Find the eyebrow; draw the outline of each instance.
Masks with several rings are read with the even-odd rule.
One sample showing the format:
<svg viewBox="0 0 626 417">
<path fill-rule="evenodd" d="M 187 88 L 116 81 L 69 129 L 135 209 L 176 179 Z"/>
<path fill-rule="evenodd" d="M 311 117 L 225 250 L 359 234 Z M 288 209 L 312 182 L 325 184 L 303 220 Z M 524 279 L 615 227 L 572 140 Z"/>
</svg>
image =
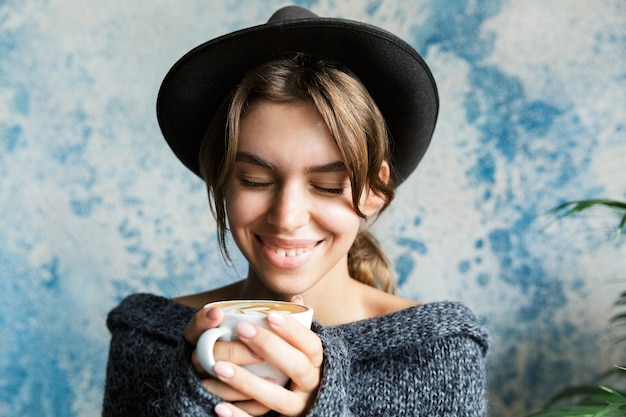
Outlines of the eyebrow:
<svg viewBox="0 0 626 417">
<path fill-rule="evenodd" d="M 273 165 L 261 158 L 253 154 L 246 152 L 238 152 L 235 158 L 235 162 L 242 162 L 260 166 L 271 170 L 275 169 Z"/>
<path fill-rule="evenodd" d="M 246 152 L 238 152 L 234 161 L 248 163 L 272 170 L 276 170 L 274 165 L 256 155 Z M 319 173 L 336 172 L 347 171 L 343 161 L 334 161 L 329 163 L 315 166 L 307 167 L 307 173 Z"/>
</svg>

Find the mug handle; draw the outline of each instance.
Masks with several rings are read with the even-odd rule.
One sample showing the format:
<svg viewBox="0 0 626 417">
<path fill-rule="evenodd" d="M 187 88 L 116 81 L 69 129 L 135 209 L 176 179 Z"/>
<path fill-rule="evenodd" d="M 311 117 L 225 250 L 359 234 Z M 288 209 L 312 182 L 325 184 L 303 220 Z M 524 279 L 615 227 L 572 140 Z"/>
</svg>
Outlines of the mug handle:
<svg viewBox="0 0 626 417">
<path fill-rule="evenodd" d="M 203 333 L 198 340 L 196 348 L 197 355 L 199 362 L 204 369 L 212 375 L 216 376 L 213 370 L 214 364 L 215 366 L 214 347 L 216 341 L 226 336 L 230 335 L 230 330 L 225 327 L 218 327 L 207 330 Z"/>
</svg>

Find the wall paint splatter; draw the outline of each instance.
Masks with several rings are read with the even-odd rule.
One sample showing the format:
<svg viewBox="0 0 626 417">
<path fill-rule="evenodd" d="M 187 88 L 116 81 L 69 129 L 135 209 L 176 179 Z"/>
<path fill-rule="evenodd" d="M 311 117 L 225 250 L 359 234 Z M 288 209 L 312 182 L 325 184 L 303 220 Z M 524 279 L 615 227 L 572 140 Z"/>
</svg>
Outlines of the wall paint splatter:
<svg viewBox="0 0 626 417">
<path fill-rule="evenodd" d="M 494 341 L 489 363 L 491 415 L 519 415 L 538 406 L 566 382 L 584 382 L 599 369 L 610 367 L 603 344 L 610 303 L 617 288 L 607 282 L 623 275 L 626 245 L 613 242 L 602 231 L 610 220 L 603 216 L 548 225 L 543 212 L 563 200 L 603 196 L 626 199 L 626 119 L 626 4 L 607 0 L 601 7 L 586 1 L 436 1 L 296 1 L 323 15 L 364 20 L 396 32 L 424 54 L 438 80 L 442 104 L 439 124 L 430 151 L 415 175 L 400 187 L 398 198 L 373 228 L 395 263 L 402 294 L 420 300 L 456 299 L 467 303 L 488 326 Z M 202 184 L 177 162 L 161 138 L 154 116 L 154 101 L 160 81 L 171 64 L 189 48 L 228 31 L 263 22 L 283 1 L 156 1 L 0 0 L 0 327 L 0 416 L 99 416 L 108 338 L 104 322 L 106 313 L 128 293 L 146 291 L 173 296 L 231 282 L 246 270 L 240 258 L 232 271 L 221 261 Z"/>
</svg>

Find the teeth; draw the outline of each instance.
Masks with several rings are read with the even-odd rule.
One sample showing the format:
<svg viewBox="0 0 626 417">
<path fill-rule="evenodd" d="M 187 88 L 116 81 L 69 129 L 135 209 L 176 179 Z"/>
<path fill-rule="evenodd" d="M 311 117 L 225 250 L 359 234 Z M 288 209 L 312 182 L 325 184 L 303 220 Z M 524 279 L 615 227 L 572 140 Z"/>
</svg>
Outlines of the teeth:
<svg viewBox="0 0 626 417">
<path fill-rule="evenodd" d="M 288 250 L 280 249 L 276 249 L 275 252 L 278 255 L 284 257 L 294 257 L 302 254 L 309 251 L 309 249 L 301 248 L 297 248 L 299 249 L 292 249 Z"/>
</svg>

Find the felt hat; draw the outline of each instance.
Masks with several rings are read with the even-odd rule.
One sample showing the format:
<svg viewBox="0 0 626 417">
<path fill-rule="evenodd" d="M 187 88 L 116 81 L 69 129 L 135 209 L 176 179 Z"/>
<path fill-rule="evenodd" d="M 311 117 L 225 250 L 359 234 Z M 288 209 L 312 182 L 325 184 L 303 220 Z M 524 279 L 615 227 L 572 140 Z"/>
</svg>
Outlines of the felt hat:
<svg viewBox="0 0 626 417">
<path fill-rule="evenodd" d="M 236 31 L 201 44 L 183 56 L 170 70 L 162 83 L 157 100 L 157 118 L 164 137 L 175 154 L 192 171 L 200 176 L 199 159 L 200 145 L 211 119 L 222 102 L 249 70 L 269 60 L 292 52 L 311 53 L 318 57 L 330 59 L 346 66 L 358 76 L 373 97 L 387 122 L 391 137 L 392 158 L 398 174 L 397 183 L 402 182 L 416 167 L 429 145 L 436 123 L 439 103 L 436 83 L 427 65 L 413 47 L 388 31 L 368 24 L 344 19 L 319 17 L 308 10 L 297 6 L 287 6 L 274 13 L 267 23 Z"/>
</svg>

